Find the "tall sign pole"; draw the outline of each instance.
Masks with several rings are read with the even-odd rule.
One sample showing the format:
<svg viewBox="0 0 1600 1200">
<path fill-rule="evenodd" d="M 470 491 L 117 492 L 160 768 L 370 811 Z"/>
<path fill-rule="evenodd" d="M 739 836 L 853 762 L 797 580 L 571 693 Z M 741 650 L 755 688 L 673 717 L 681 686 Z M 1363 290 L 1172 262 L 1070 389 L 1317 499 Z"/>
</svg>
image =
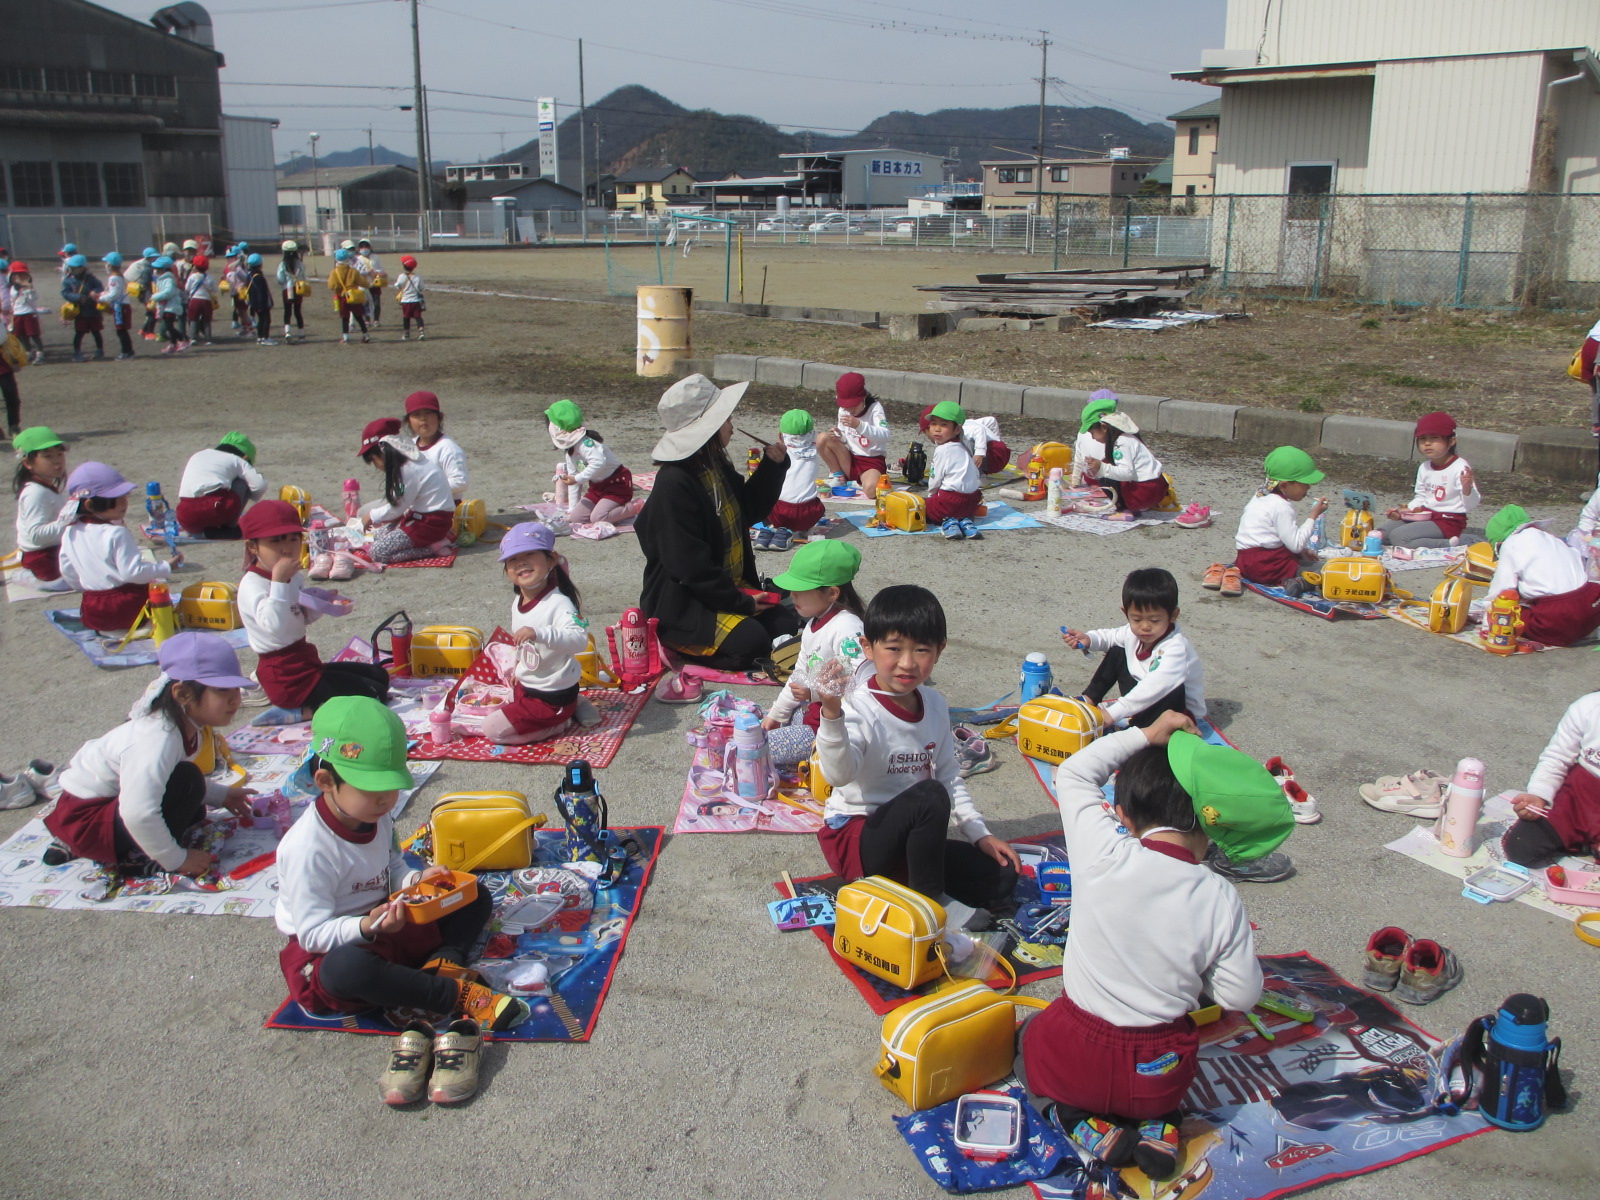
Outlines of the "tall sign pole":
<svg viewBox="0 0 1600 1200">
<path fill-rule="evenodd" d="M 578 45 L 579 121 L 580 176 L 579 184 L 580 204 L 581 238 L 585 244 L 588 240 L 587 197 L 587 137 L 585 128 L 586 109 L 583 51 L 583 42 L 580 37 Z"/>
<path fill-rule="evenodd" d="M 1038 121 L 1038 144 L 1036 148 L 1036 171 L 1035 175 L 1036 195 L 1034 214 L 1036 218 L 1042 218 L 1043 211 L 1042 205 L 1044 173 L 1046 121 L 1046 86 L 1048 78 L 1047 57 L 1049 42 L 1044 31 L 1040 31 L 1041 66 Z"/>
<path fill-rule="evenodd" d="M 538 122 L 540 174 L 559 183 L 556 122 L 556 103 L 553 98 L 542 97 L 537 100 L 537 118 Z"/>
<path fill-rule="evenodd" d="M 429 249 L 427 174 L 430 170 L 424 125 L 425 116 L 420 59 L 420 41 L 418 11 L 418 0 L 410 0 L 411 27 L 413 48 L 414 106 L 416 120 L 418 217 L 419 221 L 419 248 L 423 250 Z"/>
</svg>

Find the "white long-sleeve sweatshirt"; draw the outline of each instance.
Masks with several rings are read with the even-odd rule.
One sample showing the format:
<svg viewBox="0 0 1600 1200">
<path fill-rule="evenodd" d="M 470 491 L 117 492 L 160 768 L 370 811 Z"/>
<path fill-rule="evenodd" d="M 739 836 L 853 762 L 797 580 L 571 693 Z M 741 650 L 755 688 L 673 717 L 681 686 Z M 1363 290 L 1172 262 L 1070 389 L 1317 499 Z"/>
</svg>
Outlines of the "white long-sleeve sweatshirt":
<svg viewBox="0 0 1600 1200">
<path fill-rule="evenodd" d="M 1418 468 L 1411 507 L 1422 508 L 1441 513 L 1465 514 L 1478 507 L 1482 498 L 1474 482 L 1470 491 L 1463 490 L 1463 475 L 1471 469 L 1467 461 L 1457 455 L 1445 468 L 1436 469 L 1426 460 Z"/>
<path fill-rule="evenodd" d="M 977 459 L 981 460 L 987 452 L 990 441 L 1003 441 L 997 420 L 992 414 L 969 418 L 963 425 L 962 432 L 970 453 Z"/>
<path fill-rule="evenodd" d="M 1598 485 L 1581 512 L 1577 528 L 1581 532 L 1587 535 L 1593 535 L 1600 526 L 1600 480 L 1596 480 Z"/>
<path fill-rule="evenodd" d="M 1586 566 L 1581 555 L 1561 539 L 1536 526 L 1527 526 L 1505 538 L 1499 549 L 1496 568 L 1485 596 L 1491 599 L 1508 589 L 1515 590 L 1524 602 L 1574 591 L 1588 582 Z"/>
<path fill-rule="evenodd" d="M 167 578 L 170 573 L 170 563 L 145 561 L 131 532 L 121 524 L 87 523 L 80 521 L 67 526 L 61 540 L 60 563 L 63 577 L 78 591 L 107 591 L 131 583 L 144 583 Z"/>
<path fill-rule="evenodd" d="M 557 692 L 577 684 L 581 677 L 581 668 L 574 656 L 587 648 L 589 635 L 587 622 L 582 619 L 571 599 L 553 585 L 526 610 L 520 597 L 512 603 L 512 634 L 524 628 L 534 630 L 539 653 L 536 663 L 530 668 L 519 657 L 516 673 L 518 682 L 530 691 Z"/>
<path fill-rule="evenodd" d="M 1185 688 L 1185 707 L 1198 720 L 1206 715 L 1203 668 L 1193 646 L 1177 625 L 1153 647 L 1147 658 L 1139 659 L 1140 644 L 1131 627 L 1124 625 L 1114 628 L 1086 631 L 1091 651 L 1101 653 L 1118 646 L 1124 650 L 1128 669 L 1138 683 L 1128 693 L 1101 706 L 1114 720 L 1130 720 L 1181 683 Z"/>
<path fill-rule="evenodd" d="M 1296 554 L 1302 554 L 1308 546 L 1315 522 L 1310 517 L 1296 525 L 1294 505 L 1278 491 L 1252 497 L 1241 514 L 1235 541 L 1236 549 L 1269 549 L 1283 547 Z"/>
<path fill-rule="evenodd" d="M 250 500 L 259 500 L 265 493 L 267 484 L 263 476 L 243 457 L 217 448 L 207 448 L 194 453 L 186 464 L 179 486 L 179 499 L 194 498 L 212 493 L 230 490 L 236 480 L 244 481 Z"/>
<path fill-rule="evenodd" d="M 428 448 L 417 447 L 420 455 L 435 462 L 443 471 L 450 487 L 453 498 L 458 501 L 465 496 L 469 481 L 467 459 L 464 449 L 453 439 L 447 436 L 442 436 Z"/>
<path fill-rule="evenodd" d="M 279 891 L 275 912 L 276 926 L 311 953 L 323 954 L 344 945 L 366 941 L 360 930 L 361 919 L 403 885 L 409 874 L 398 847 L 392 815 L 386 814 L 372 825 L 355 832 L 340 824 L 320 795 L 300 816 L 276 848 Z"/>
<path fill-rule="evenodd" d="M 171 772 L 187 757 L 182 734 L 164 714 L 145 712 L 146 700 L 129 713 L 129 721 L 82 745 L 60 777 L 63 791 L 82 800 L 117 797 L 117 813 L 140 849 L 167 871 L 180 868 L 187 854 L 169 831 L 162 816 L 162 802 Z M 207 780 L 206 803 L 214 807 L 221 805 L 228 789 L 226 784 Z"/>
<path fill-rule="evenodd" d="M 439 512 L 453 512 L 455 506 L 448 479 L 442 467 L 432 459 L 420 456 L 414 459 L 409 459 L 402 465 L 401 476 L 402 494 L 394 503 L 382 502 L 369 511 L 373 524 L 393 522 L 403 518 L 408 512 L 421 515 Z"/>
<path fill-rule="evenodd" d="M 838 411 L 839 420 L 836 431 L 853 456 L 870 458 L 885 455 L 890 433 L 886 414 L 883 405 L 878 400 L 870 400 L 858 415 L 842 407 Z M 853 428 L 844 423 L 843 418 L 856 415 L 859 419 L 859 425 Z"/>
<path fill-rule="evenodd" d="M 1078 433 L 1074 443 L 1072 479 L 1081 480 L 1088 477 L 1097 477 L 1103 464 L 1104 447 L 1088 431 Z"/>
<path fill-rule="evenodd" d="M 799 654 L 789 682 L 808 688 L 817 670 L 832 658 L 839 657 L 856 663 L 864 654 L 859 640 L 863 627 L 861 618 L 846 609 L 835 607 L 825 614 L 809 620 L 802 629 Z M 789 724 L 800 703 L 785 685 L 766 715 L 782 724 Z"/>
<path fill-rule="evenodd" d="M 981 478 L 972 455 L 964 441 L 959 437 L 935 447 L 931 460 L 928 487 L 929 492 L 944 491 L 967 494 L 979 491 L 981 484 Z"/>
<path fill-rule="evenodd" d="M 425 287 L 424 281 L 419 273 L 403 271 L 395 280 L 399 296 L 399 303 L 422 303 Z"/>
<path fill-rule="evenodd" d="M 788 454 L 788 464 L 780 497 L 781 502 L 796 506 L 807 503 L 818 496 L 817 477 L 819 456 L 816 448 L 815 433 L 811 432 L 801 435 L 781 435 Z"/>
<path fill-rule="evenodd" d="M 1068 758 L 1057 770 L 1056 789 L 1073 879 L 1072 931 L 1064 952 L 1063 983 L 1065 992 L 1078 1007 L 1120 1028 L 1146 1026 L 1174 1021 L 1193 1009 L 1203 992 L 1228 1010 L 1248 1011 L 1262 995 L 1262 975 L 1248 918 L 1235 886 L 1188 856 L 1177 857 L 1123 833 L 1106 807 L 1102 785 L 1134 754 L 1149 744 L 1142 730 L 1132 729 L 1108 734 Z"/>
<path fill-rule="evenodd" d="M 76 518 L 78 502 L 36 481 L 29 481 L 17 496 L 16 528 L 18 545 L 21 550 L 37 550 L 59 545 L 66 530 Z"/>
<path fill-rule="evenodd" d="M 920 781 L 932 778 L 944 784 L 952 799 L 952 822 L 969 841 L 976 842 L 990 832 L 959 773 L 946 700 L 932 688 L 920 687 L 914 695 L 921 698 L 922 716 L 915 721 L 885 706 L 886 695 L 877 689 L 870 664 L 864 662 L 843 702 L 840 718 L 822 717 L 815 742 L 823 773 L 833 788 L 825 809 L 825 819 L 866 815 Z"/>
<path fill-rule="evenodd" d="M 576 484 L 583 485 L 609 478 L 621 464 L 621 460 L 607 443 L 591 437 L 585 437 L 581 442 L 564 452 L 564 463 L 566 472 Z"/>
<path fill-rule="evenodd" d="M 1102 479 L 1131 482 L 1146 482 L 1162 477 L 1163 465 L 1137 435 L 1122 434 L 1117 440 L 1108 459 L 1097 468 L 1097 477 Z M 1099 449 L 1104 453 L 1104 446 Z"/>
<path fill-rule="evenodd" d="M 1549 802 L 1553 800 L 1573 765 L 1580 765 L 1596 777 L 1600 777 L 1600 692 L 1591 692 L 1574 701 L 1562 716 L 1552 737 L 1541 753 L 1525 790 Z"/>
<path fill-rule="evenodd" d="M 255 570 L 249 570 L 241 579 L 236 596 L 241 618 L 252 650 L 259 655 L 286 648 L 305 638 L 308 626 L 323 615 L 300 605 L 299 598 L 304 576 L 298 572 L 289 582 L 278 582 Z"/>
</svg>

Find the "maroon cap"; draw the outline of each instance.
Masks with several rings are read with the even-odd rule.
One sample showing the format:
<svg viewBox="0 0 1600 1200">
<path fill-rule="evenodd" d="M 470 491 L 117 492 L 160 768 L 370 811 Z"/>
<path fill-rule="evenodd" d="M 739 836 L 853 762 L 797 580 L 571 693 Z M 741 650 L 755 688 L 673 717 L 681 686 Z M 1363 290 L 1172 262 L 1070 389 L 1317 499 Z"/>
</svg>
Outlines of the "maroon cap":
<svg viewBox="0 0 1600 1200">
<path fill-rule="evenodd" d="M 919 419 L 919 427 L 922 432 L 927 433 L 929 429 L 930 418 L 936 405 L 930 404 L 924 408 Z"/>
<path fill-rule="evenodd" d="M 1447 413 L 1440 411 L 1425 414 L 1418 419 L 1414 431 L 1414 439 L 1429 436 L 1443 437 L 1447 438 L 1456 436 L 1457 428 L 1455 419 Z"/>
<path fill-rule="evenodd" d="M 404 411 L 407 416 L 419 411 L 431 411 L 442 416 L 442 410 L 437 395 L 428 391 L 417 391 L 406 397 L 404 404 Z"/>
<path fill-rule="evenodd" d="M 385 437 L 399 435 L 402 423 L 396 418 L 378 418 L 368 423 L 364 429 L 357 457 L 363 457 Z"/>
<path fill-rule="evenodd" d="M 836 395 L 839 404 L 846 407 L 855 407 L 865 402 L 867 395 L 865 380 L 860 372 L 846 372 L 840 376 L 836 382 Z"/>
<path fill-rule="evenodd" d="M 267 538 L 304 531 L 297 508 L 292 503 L 280 500 L 263 500 L 253 505 L 244 512 L 239 521 L 239 528 L 246 539 Z"/>
</svg>

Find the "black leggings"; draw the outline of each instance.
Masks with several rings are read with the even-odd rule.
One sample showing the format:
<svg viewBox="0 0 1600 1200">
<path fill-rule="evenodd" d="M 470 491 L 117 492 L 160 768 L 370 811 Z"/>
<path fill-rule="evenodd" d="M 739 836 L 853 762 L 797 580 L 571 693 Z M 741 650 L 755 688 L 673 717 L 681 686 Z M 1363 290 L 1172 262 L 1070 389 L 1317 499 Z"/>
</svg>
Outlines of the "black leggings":
<svg viewBox="0 0 1600 1200">
<path fill-rule="evenodd" d="M 922 780 L 866 816 L 858 847 L 865 874 L 904 877 L 909 887 L 936 901 L 944 892 L 972 908 L 984 907 L 1001 916 L 1014 911 L 1013 893 L 1017 877 L 1013 866 L 999 863 L 971 843 L 947 838 L 952 802 L 945 786 L 935 780 Z"/>
<path fill-rule="evenodd" d="M 379 287 L 373 287 L 368 290 L 371 297 L 370 313 L 373 323 L 380 321 L 383 295 L 383 289 Z"/>
<path fill-rule="evenodd" d="M 751 617 L 743 619 L 727 636 L 713 655 L 697 656 L 679 653 L 685 661 L 721 670 L 749 670 L 760 659 L 769 656 L 774 638 L 794 635 L 800 629 L 800 620 L 792 609 L 780 604 Z"/>
<path fill-rule="evenodd" d="M 98 353 L 103 353 L 104 346 L 102 333 L 97 330 L 88 332 L 88 336 L 92 337 Z M 81 352 L 82 343 L 86 332 L 75 332 L 73 342 L 73 349 L 75 354 Z"/>
<path fill-rule="evenodd" d="M 158 317 L 157 309 L 152 304 L 146 304 L 142 332 L 147 337 L 155 333 Z"/>
<path fill-rule="evenodd" d="M 415 1008 L 434 1013 L 451 1013 L 456 1007 L 460 989 L 453 979 L 390 962 L 378 955 L 371 944 L 359 942 L 338 947 L 323 956 L 318 969 L 318 980 L 329 993 L 343 1000 L 357 1001 L 380 1008 Z M 492 913 L 493 901 L 487 887 L 481 887 L 471 904 L 440 919 L 436 924 L 442 943 L 432 955 L 464 966 L 477 939 Z"/>
<path fill-rule="evenodd" d="M 355 306 L 343 305 L 340 310 L 341 328 L 342 335 L 347 336 L 350 330 L 351 319 L 355 320 L 364 336 L 368 331 L 368 326 L 365 317 L 365 306 Z"/>
<path fill-rule="evenodd" d="M 164 823 L 174 838 L 179 839 L 205 816 L 206 781 L 198 766 L 188 760 L 179 763 L 169 778 L 164 792 L 161 809 Z M 118 865 L 137 869 L 145 867 L 149 860 L 127 829 L 120 815 L 114 820 L 114 847 Z"/>
<path fill-rule="evenodd" d="M 164 338 L 169 344 L 174 345 L 183 340 L 178 321 L 177 315 L 169 312 L 162 314 Z"/>
<path fill-rule="evenodd" d="M 6 410 L 7 429 L 15 434 L 20 428 L 20 396 L 14 373 L 9 371 L 0 376 L 0 396 L 3 396 Z"/>
<path fill-rule="evenodd" d="M 296 294 L 292 288 L 282 291 L 284 322 L 286 330 L 291 323 L 291 317 L 296 329 L 304 330 L 302 311 L 303 298 Z"/>
<path fill-rule="evenodd" d="M 1116 646 L 1107 651 L 1083 693 L 1085 698 L 1098 705 L 1115 685 L 1123 698 L 1139 683 L 1128 669 L 1126 654 L 1124 647 Z M 1186 712 L 1185 686 L 1180 684 L 1130 718 L 1129 723 L 1132 727 L 1146 728 L 1161 714 L 1168 711 Z"/>
<path fill-rule="evenodd" d="M 1567 847 L 1557 830 L 1548 820 L 1542 818 L 1533 820 L 1515 820 L 1502 839 L 1502 850 L 1507 860 L 1524 867 L 1544 867 L 1552 864 L 1569 852 L 1582 853 L 1587 847 Z"/>
<path fill-rule="evenodd" d="M 305 703 L 313 712 L 330 699 L 342 696 L 368 697 L 386 703 L 389 695 L 391 678 L 386 668 L 370 663 L 348 662 L 331 662 L 323 665 L 320 679 Z"/>
<path fill-rule="evenodd" d="M 263 309 L 255 310 L 253 314 L 256 327 L 256 332 L 258 339 L 265 339 L 269 336 L 272 319 L 272 309 Z"/>
<path fill-rule="evenodd" d="M 125 328 L 117 328 L 116 333 L 118 338 L 120 349 L 122 354 L 131 356 L 134 353 L 130 330 Z"/>
</svg>

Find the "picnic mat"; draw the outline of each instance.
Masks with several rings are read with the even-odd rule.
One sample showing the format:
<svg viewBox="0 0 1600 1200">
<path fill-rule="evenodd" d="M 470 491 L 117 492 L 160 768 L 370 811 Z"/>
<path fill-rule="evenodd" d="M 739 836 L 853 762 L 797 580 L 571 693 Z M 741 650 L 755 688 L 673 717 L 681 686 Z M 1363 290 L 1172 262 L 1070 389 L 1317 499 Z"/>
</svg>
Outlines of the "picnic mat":
<svg viewBox="0 0 1600 1200">
<path fill-rule="evenodd" d="M 449 568 L 453 566 L 458 554 L 457 548 L 453 547 L 448 555 L 381 564 L 383 569 L 411 568 Z M 365 569 L 369 569 L 377 565 L 367 549 L 362 548 L 351 552 L 357 563 Z"/>
<path fill-rule="evenodd" d="M 1105 536 L 1123 532 L 1139 527 L 1173 523 L 1179 512 L 1149 513 L 1145 516 L 1133 519 L 1115 519 L 1082 513 L 1063 513 L 1053 516 L 1041 511 L 1036 514 L 1039 521 L 1049 525 L 1075 532 L 1082 532 Z M 1213 508 L 1212 515 L 1214 522 L 1220 511 Z"/>
<path fill-rule="evenodd" d="M 1387 601 L 1382 605 L 1374 605 L 1369 603 L 1329 601 L 1308 594 L 1297 598 L 1288 596 L 1282 587 L 1263 585 L 1244 579 L 1244 586 L 1249 590 L 1277 603 L 1330 621 L 1343 617 L 1352 617 L 1362 620 L 1374 620 L 1392 616 L 1399 601 Z"/>
<path fill-rule="evenodd" d="M 516 509 L 533 514 L 538 520 L 547 522 L 552 518 L 558 516 L 564 517 L 568 509 L 551 501 L 539 501 L 533 503 L 515 506 Z M 634 473 L 633 482 L 635 494 L 652 491 L 657 474 L 653 471 Z M 636 517 L 631 517 L 624 521 L 612 523 L 618 533 L 636 533 L 634 525 Z M 559 536 L 570 536 L 570 528 L 563 531 Z"/>
<path fill-rule="evenodd" d="M 1428 628 L 1427 618 L 1428 608 L 1426 601 L 1408 603 L 1402 602 L 1391 607 L 1385 606 L 1381 614 L 1435 637 L 1439 637 L 1489 653 L 1487 643 L 1478 635 L 1479 621 L 1470 621 L 1467 628 L 1456 634 L 1436 633 Z M 1593 648 L 1597 641 L 1592 635 L 1567 647 L 1558 647 L 1526 639 L 1518 639 L 1516 654 L 1524 654 L 1564 648 Z"/>
<path fill-rule="evenodd" d="M 1492 1129 L 1476 1111 L 1451 1115 L 1434 1101 L 1443 1092 L 1439 1062 L 1447 1048 L 1379 998 L 1352 986 L 1319 960 L 1303 953 L 1261 957 L 1267 988 L 1309 1005 L 1318 1015 L 1305 1026 L 1258 1010 L 1275 1040 L 1263 1040 L 1238 1012 L 1200 1029 L 1199 1069 L 1184 1102 L 1180 1172 L 1173 1180 L 1153 1184 L 1134 1167 L 1119 1172 L 1134 1197 L 1177 1200 L 1268 1200 L 1399 1163 Z M 1069 1172 L 1030 1183 L 1037 1200 L 1081 1200 L 1083 1182 Z"/>
<path fill-rule="evenodd" d="M 708 682 L 740 686 L 782 686 L 779 682 L 762 672 L 752 670 L 743 672 L 724 670 L 686 662 L 663 643 L 661 649 L 662 658 L 672 670 Z"/>
<path fill-rule="evenodd" d="M 730 798 L 720 792 L 704 793 L 695 790 L 692 774 L 686 785 L 673 831 L 678 834 L 723 833 L 790 833 L 813 834 L 823 827 L 823 805 L 813 800 L 807 790 L 780 785 L 778 796 L 770 800 L 758 802 Z"/>
<path fill-rule="evenodd" d="M 1381 562 L 1391 572 L 1399 572 L 1443 568 L 1464 560 L 1468 551 L 1465 544 L 1457 547 L 1419 547 L 1412 550 L 1409 557 L 1397 557 L 1392 548 L 1386 546 L 1381 556 Z M 1336 558 L 1358 556 L 1361 551 L 1348 549 L 1341 546 L 1330 546 L 1318 551 L 1318 558 L 1324 561 Z"/>
<path fill-rule="evenodd" d="M 35 576 L 25 568 L 8 569 L 0 577 L 4 582 L 8 602 L 41 599 L 54 599 L 60 602 L 64 597 L 76 594 L 75 589 L 64 591 L 49 591 L 41 587 Z"/>
<path fill-rule="evenodd" d="M 633 863 L 624 882 L 611 890 L 596 890 L 593 914 L 584 928 L 568 932 L 554 926 L 543 932 L 495 933 L 473 965 L 496 987 L 504 986 L 505 973 L 516 964 L 540 961 L 548 967 L 552 986 L 545 997 L 529 996 L 531 1018 L 511 1030 L 485 1035 L 497 1041 L 588 1041 L 634 923 L 660 849 L 663 833 L 661 826 L 643 827 L 613 827 L 619 835 L 632 835 L 644 848 L 644 858 Z M 267 1028 L 307 1031 L 328 1030 L 377 1035 L 397 1035 L 401 1030 L 378 1011 L 322 1017 L 308 1014 L 288 999 L 264 1022 Z M 479 872 L 479 885 L 488 888 L 496 904 L 490 928 L 494 930 L 506 911 L 529 896 L 517 886 L 515 871 Z M 565 858 L 565 833 L 560 830 L 536 832 L 536 866 L 559 866 Z M 410 854 L 406 860 L 416 867 L 426 865 Z"/>
<path fill-rule="evenodd" d="M 119 652 L 115 648 L 122 639 L 122 634 L 112 635 L 100 634 L 85 627 L 79 618 L 79 608 L 64 610 L 45 610 L 45 618 L 98 667 L 108 669 L 153 665 L 158 661 L 156 648 L 152 639 L 146 636 L 133 639 Z M 248 638 L 245 629 L 239 629 L 219 633 L 236 651 L 248 649 Z"/>
<path fill-rule="evenodd" d="M 79 858 L 56 867 L 44 866 L 39 857 L 52 840 L 41 818 L 35 818 L 0 846 L 0 907 L 113 910 L 206 915 L 273 917 L 278 886 L 277 867 L 270 865 L 237 881 L 225 879 L 227 873 L 277 848 L 277 838 L 271 824 L 260 820 L 245 828 L 231 814 L 210 819 L 202 843 L 219 856 L 223 890 L 206 890 L 189 878 L 169 875 L 128 881 L 108 899 L 88 899 L 84 894 L 104 873 L 91 861 Z M 294 779 L 302 758 L 281 754 L 264 757 L 238 756 L 236 762 L 250 773 L 248 783 L 261 803 L 274 793 L 286 795 L 297 817 L 314 796 Z M 410 798 L 439 767 L 430 762 L 411 768 L 415 786 L 403 792 L 396 812 L 402 811 Z"/>
<path fill-rule="evenodd" d="M 392 679 L 388 707 L 400 716 L 411 738 L 425 737 L 428 732 L 428 715 L 455 685 L 455 678 L 416 679 L 403 677 Z M 304 753 L 310 742 L 310 721 L 282 725 L 246 724 L 226 736 L 227 745 L 235 752 L 250 755 Z"/>
<path fill-rule="evenodd" d="M 975 518 L 976 526 L 985 534 L 998 531 L 1040 527 L 1040 522 L 1033 517 L 1004 503 L 989 504 L 987 515 Z M 904 530 L 867 526 L 874 514 L 864 512 L 841 513 L 843 519 L 870 537 L 943 535 L 938 525 L 932 525 L 914 534 Z"/>
</svg>

